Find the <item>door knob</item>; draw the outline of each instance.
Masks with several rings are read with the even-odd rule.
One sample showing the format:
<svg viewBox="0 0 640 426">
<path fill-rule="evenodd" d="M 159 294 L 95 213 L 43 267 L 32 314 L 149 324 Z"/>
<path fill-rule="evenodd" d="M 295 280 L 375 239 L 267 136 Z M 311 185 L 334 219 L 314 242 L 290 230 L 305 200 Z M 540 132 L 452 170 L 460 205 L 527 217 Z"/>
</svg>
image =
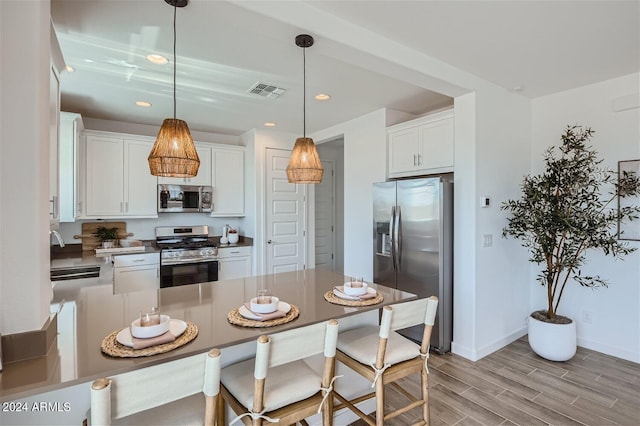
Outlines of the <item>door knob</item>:
<svg viewBox="0 0 640 426">
<path fill-rule="evenodd" d="M 268 244 L 272 244 L 272 240 L 268 240 L 267 243 Z"/>
</svg>

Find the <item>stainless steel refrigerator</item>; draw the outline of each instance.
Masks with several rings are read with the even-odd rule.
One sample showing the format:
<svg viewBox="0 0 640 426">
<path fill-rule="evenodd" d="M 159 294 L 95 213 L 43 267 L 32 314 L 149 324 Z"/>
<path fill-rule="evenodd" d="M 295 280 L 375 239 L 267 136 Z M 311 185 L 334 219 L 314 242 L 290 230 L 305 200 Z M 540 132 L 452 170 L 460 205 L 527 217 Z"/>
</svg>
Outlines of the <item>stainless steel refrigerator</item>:
<svg viewBox="0 0 640 426">
<path fill-rule="evenodd" d="M 377 183 L 373 184 L 373 232 L 374 282 L 416 294 L 421 298 L 435 295 L 439 298 L 438 311 L 431 339 L 431 348 L 442 353 L 450 351 L 452 338 L 453 306 L 453 175 L 443 175 L 436 177 L 400 180 Z M 421 341 L 422 333 L 418 326 L 400 331 L 403 335 L 417 341 Z"/>
</svg>

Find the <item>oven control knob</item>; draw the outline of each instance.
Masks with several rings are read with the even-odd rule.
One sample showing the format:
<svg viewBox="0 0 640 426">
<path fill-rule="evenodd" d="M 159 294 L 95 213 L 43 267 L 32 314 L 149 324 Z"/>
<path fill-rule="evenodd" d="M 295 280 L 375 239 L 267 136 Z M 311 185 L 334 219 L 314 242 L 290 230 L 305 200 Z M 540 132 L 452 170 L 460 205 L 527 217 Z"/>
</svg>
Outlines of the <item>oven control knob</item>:
<svg viewBox="0 0 640 426">
<path fill-rule="evenodd" d="M 211 256 L 214 254 L 214 250 L 211 248 L 201 249 L 200 254 L 202 256 Z"/>
</svg>

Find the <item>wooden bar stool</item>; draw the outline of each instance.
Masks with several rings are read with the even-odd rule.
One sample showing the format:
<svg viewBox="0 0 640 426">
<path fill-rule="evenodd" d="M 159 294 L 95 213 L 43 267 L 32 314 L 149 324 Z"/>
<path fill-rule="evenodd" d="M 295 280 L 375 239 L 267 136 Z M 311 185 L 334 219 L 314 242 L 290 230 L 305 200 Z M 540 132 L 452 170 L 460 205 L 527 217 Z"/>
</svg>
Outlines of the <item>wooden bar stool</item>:
<svg viewBox="0 0 640 426">
<path fill-rule="evenodd" d="M 386 421 L 422 405 L 423 420 L 416 424 L 429 425 L 429 406 L 427 361 L 429 353 L 429 344 L 437 310 L 438 298 L 434 296 L 428 298 L 384 307 L 380 326 L 366 326 L 347 331 L 339 334 L 336 359 L 372 382 L 373 392 L 347 401 L 339 392 L 339 387 L 333 394 L 342 404 L 334 406 L 335 411 L 347 406 L 368 424 L 374 426 L 383 426 Z M 390 383 L 403 395 L 409 399 L 410 403 L 390 413 L 384 413 L 385 385 Z M 411 394 L 396 383 L 399 379 L 415 373 L 421 373 L 421 394 L 419 398 Z M 394 331 L 421 324 L 425 324 L 421 345 L 416 344 L 400 335 Z M 354 404 L 376 397 L 375 420 L 357 408 Z"/>
<path fill-rule="evenodd" d="M 331 393 L 334 379 L 336 346 L 338 331 L 338 320 L 330 320 L 325 323 L 320 323 L 267 336 L 260 336 L 257 341 L 257 357 L 222 368 L 221 377 L 221 392 L 224 400 L 238 416 L 230 424 L 241 421 L 246 425 L 257 426 L 272 423 L 288 425 L 300 422 L 306 426 L 305 418 L 321 412 L 324 426 L 333 425 L 333 413 Z M 324 365 L 322 375 L 313 370 L 303 359 L 324 352 Z"/>
<path fill-rule="evenodd" d="M 179 360 L 142 369 L 108 378 L 99 379 L 94 381 L 91 388 L 91 397 L 90 424 L 99 426 L 115 424 L 134 425 L 148 424 L 161 425 L 166 424 L 171 425 L 204 424 L 208 426 L 215 426 L 218 419 L 225 420 L 222 414 L 224 407 L 220 392 L 221 352 L 217 349 L 212 349 L 209 353 L 185 358 Z M 204 403 L 200 392 L 204 393 Z"/>
</svg>

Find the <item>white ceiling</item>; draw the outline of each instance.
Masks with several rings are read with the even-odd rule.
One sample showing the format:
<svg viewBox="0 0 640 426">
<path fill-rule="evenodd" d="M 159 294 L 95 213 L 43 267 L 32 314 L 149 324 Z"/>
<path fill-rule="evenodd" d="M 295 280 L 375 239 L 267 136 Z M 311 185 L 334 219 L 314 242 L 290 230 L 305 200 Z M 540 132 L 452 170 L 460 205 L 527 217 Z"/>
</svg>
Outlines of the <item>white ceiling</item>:
<svg viewBox="0 0 640 426">
<path fill-rule="evenodd" d="M 640 71 L 640 1 L 325 1 L 303 1 L 306 20 L 317 18 L 319 24 L 349 26 L 355 31 L 366 30 L 489 81 L 532 98 Z M 192 130 L 237 135 L 270 121 L 277 122 L 277 130 L 302 133 L 302 50 L 294 44 L 295 35 L 309 31 L 286 22 L 296 22 L 294 2 L 191 0 L 189 6 L 177 10 L 177 116 L 186 120 Z M 154 125 L 173 115 L 172 94 L 173 65 L 153 65 L 144 58 L 150 53 L 160 53 L 171 58 L 173 9 L 162 0 L 52 0 L 52 17 L 66 63 L 77 71 L 62 74 L 62 110 L 79 112 L 88 117 Z M 351 42 L 342 55 L 332 55 L 330 51 L 346 48 L 338 40 L 313 34 L 317 44 L 307 50 L 307 133 L 311 133 L 384 107 L 419 115 L 452 103 L 452 99 L 409 82 L 358 66 L 361 52 Z M 286 88 L 287 92 L 276 100 L 246 93 L 258 81 Z M 326 102 L 314 101 L 313 95 L 320 92 L 329 93 L 333 98 Z M 134 103 L 139 99 L 153 103 L 152 108 L 139 108 Z M 279 14 L 273 11 L 293 11 Z"/>
</svg>

